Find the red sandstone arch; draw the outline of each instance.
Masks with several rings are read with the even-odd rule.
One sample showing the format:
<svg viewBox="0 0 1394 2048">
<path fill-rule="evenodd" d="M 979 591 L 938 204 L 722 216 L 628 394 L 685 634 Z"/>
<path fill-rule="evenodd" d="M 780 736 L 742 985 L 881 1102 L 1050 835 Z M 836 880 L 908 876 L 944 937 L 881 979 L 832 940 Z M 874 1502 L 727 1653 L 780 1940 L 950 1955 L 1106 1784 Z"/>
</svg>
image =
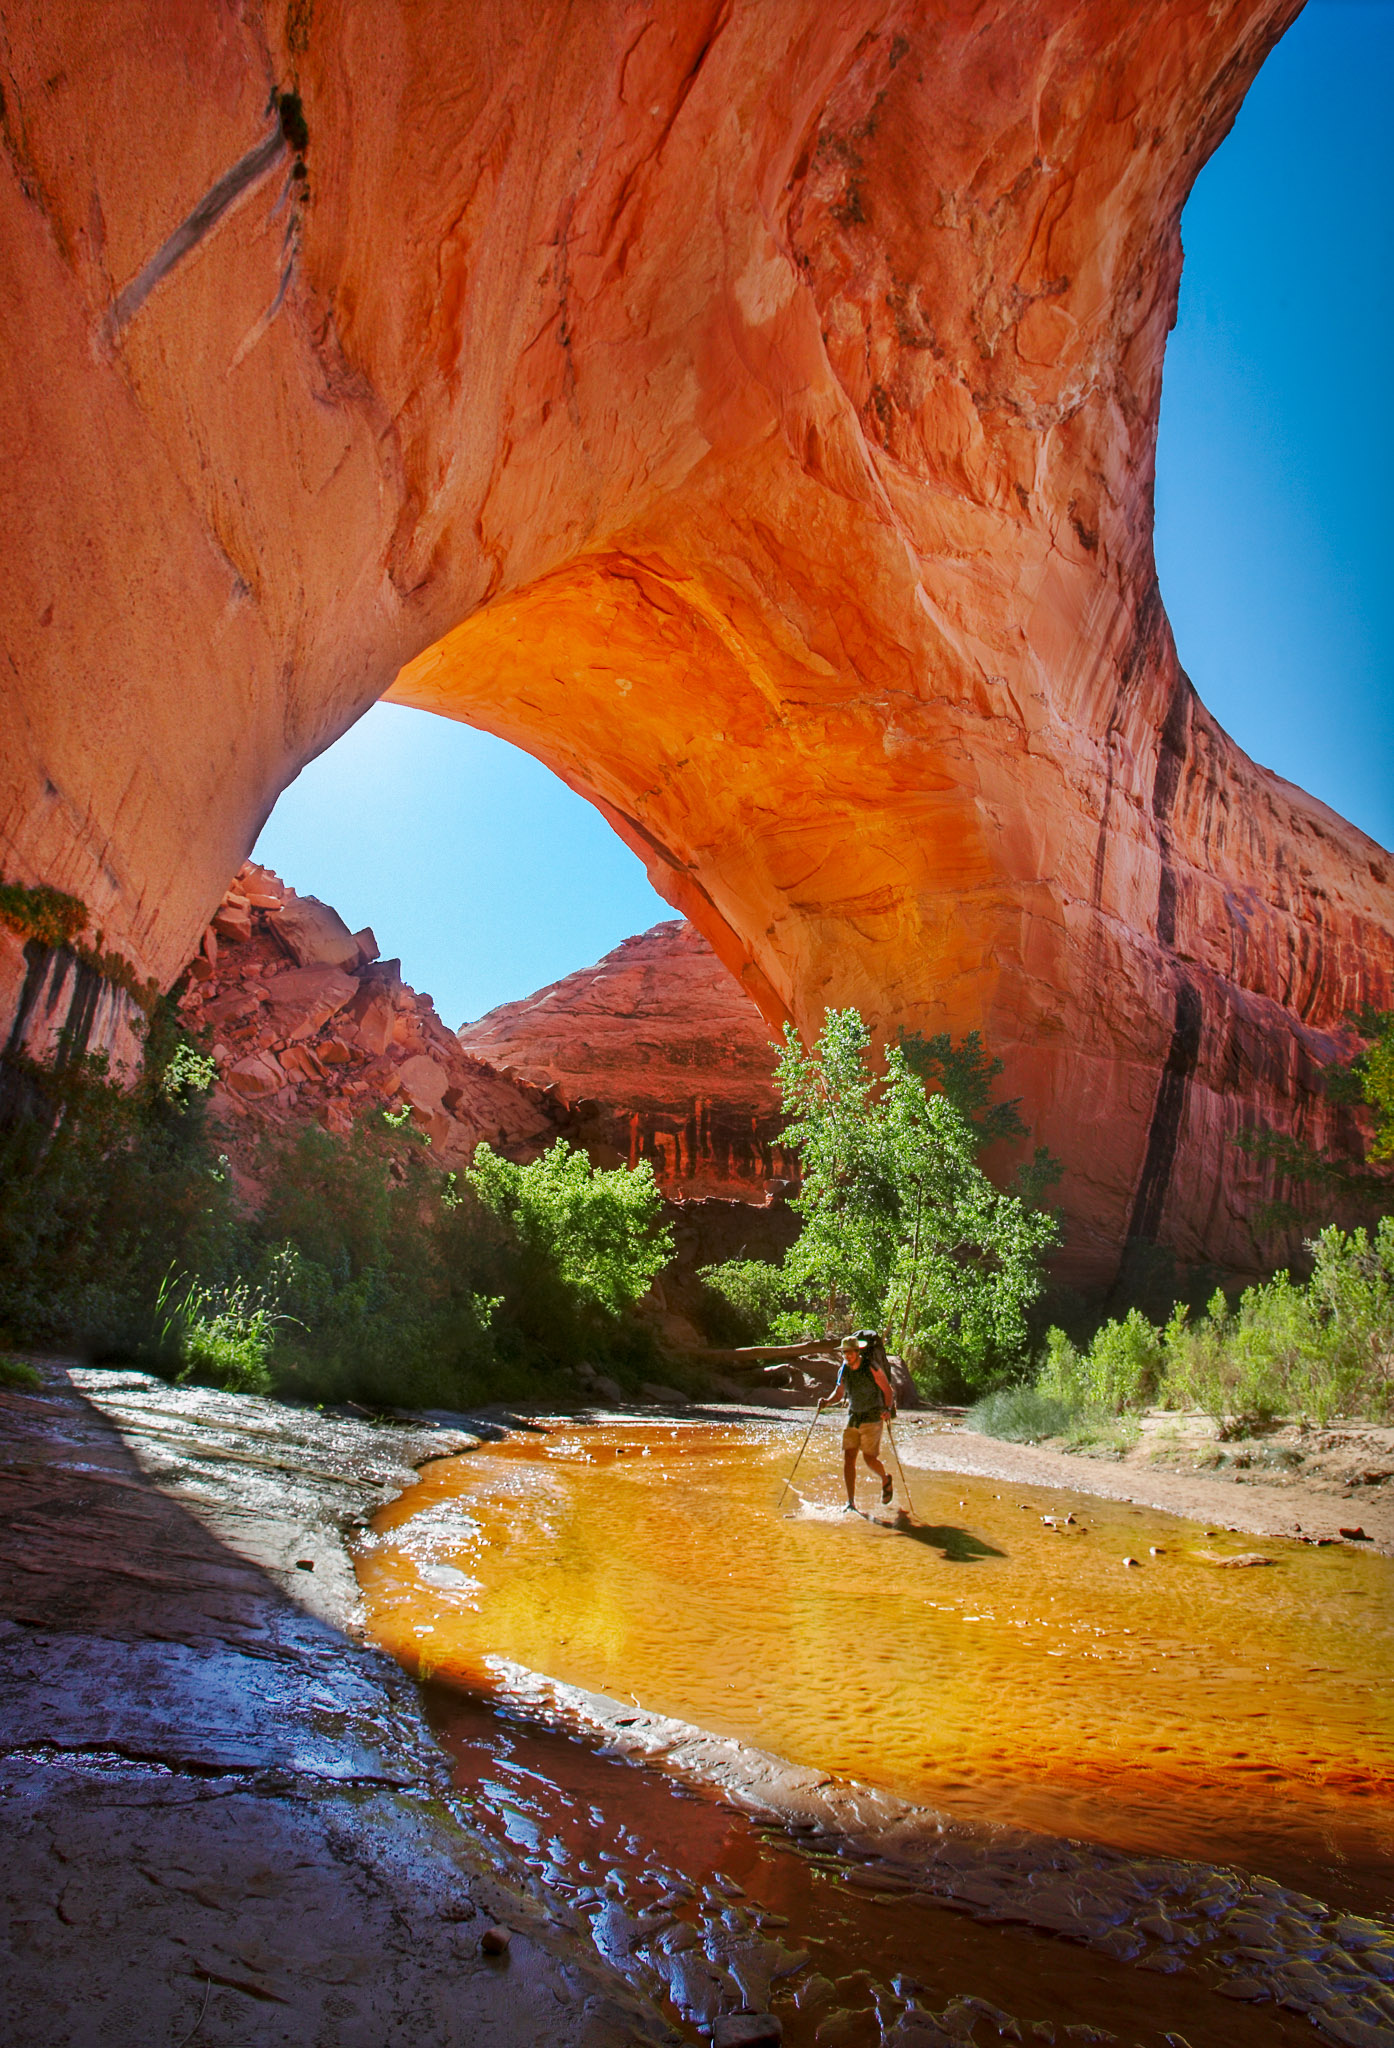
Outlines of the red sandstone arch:
<svg viewBox="0 0 1394 2048">
<path fill-rule="evenodd" d="M 1039 1133 L 1066 1158 L 1073 1270 L 1097 1277 L 1130 1230 L 1241 1267 L 1253 1263 L 1231 1133 L 1257 1111 L 1314 1128 L 1313 1071 L 1352 1002 L 1392 1000 L 1394 893 L 1380 848 L 1234 749 L 1180 675 L 1152 567 L 1150 492 L 1163 351 L 1180 272 L 1180 207 L 1295 0 L 1180 0 L 1161 10 L 1108 1 L 518 0 L 256 4 L 236 12 L 73 1 L 8 10 L 0 187 L 6 438 L 6 734 L 0 851 L 7 873 L 76 890 L 139 968 L 169 979 L 284 783 L 385 689 L 522 743 L 605 807 L 669 897 L 704 929 L 772 1017 L 855 1000 L 882 1025 L 979 1026 L 1005 1051 Z"/>
</svg>

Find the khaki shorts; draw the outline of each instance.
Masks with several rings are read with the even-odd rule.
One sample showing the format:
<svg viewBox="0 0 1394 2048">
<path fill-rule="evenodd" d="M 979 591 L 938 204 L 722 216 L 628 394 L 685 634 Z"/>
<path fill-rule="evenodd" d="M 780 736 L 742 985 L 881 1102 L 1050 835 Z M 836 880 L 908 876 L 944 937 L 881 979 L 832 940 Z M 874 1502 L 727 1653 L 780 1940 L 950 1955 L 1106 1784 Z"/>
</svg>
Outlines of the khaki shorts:
<svg viewBox="0 0 1394 2048">
<path fill-rule="evenodd" d="M 883 1421 L 878 1420 L 859 1424 L 849 1424 L 843 1429 L 843 1451 L 855 1451 L 859 1449 L 867 1459 L 878 1456 L 884 1427 Z"/>
</svg>

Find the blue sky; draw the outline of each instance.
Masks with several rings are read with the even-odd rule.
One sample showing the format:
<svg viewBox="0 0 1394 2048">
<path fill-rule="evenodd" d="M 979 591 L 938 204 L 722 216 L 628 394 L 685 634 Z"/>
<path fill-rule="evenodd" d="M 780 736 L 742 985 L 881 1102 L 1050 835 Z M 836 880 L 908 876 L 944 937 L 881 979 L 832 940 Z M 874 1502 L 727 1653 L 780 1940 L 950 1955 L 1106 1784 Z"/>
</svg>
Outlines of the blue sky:
<svg viewBox="0 0 1394 2048">
<path fill-rule="evenodd" d="M 1262 70 L 1229 137 L 1200 177 L 1182 222 L 1186 259 L 1179 316 L 1166 359 L 1157 488 L 1157 563 L 1181 658 L 1205 701 L 1252 757 L 1309 789 L 1387 846 L 1394 845 L 1394 688 L 1390 502 L 1394 487 L 1394 424 L 1386 397 L 1394 320 L 1394 0 L 1313 0 Z M 452 1026 L 558 978 L 671 912 L 600 816 L 537 763 L 490 736 L 402 707 L 378 706 L 286 790 L 261 836 L 256 854 L 299 890 L 333 902 L 354 929 L 366 923 Z"/>
<path fill-rule="evenodd" d="M 1160 580 L 1182 661 L 1204 700 L 1251 756 L 1319 796 L 1388 847 L 1394 846 L 1394 577 L 1390 567 L 1394 421 L 1384 393 L 1394 362 L 1394 7 L 1385 0 L 1313 0 L 1262 69 L 1229 137 L 1200 176 L 1183 218 L 1184 267 L 1179 320 L 1167 350 L 1159 447 L 1156 551 Z"/>
</svg>

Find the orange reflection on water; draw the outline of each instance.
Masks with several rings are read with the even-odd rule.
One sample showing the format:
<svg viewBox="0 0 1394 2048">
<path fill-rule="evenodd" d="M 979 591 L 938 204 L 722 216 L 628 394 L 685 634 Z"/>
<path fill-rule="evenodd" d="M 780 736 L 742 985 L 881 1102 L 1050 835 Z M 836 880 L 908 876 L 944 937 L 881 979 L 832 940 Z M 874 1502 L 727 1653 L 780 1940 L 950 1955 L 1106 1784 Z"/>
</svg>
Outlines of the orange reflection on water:
<svg viewBox="0 0 1394 2048">
<path fill-rule="evenodd" d="M 779 1515 L 772 1508 L 797 1439 L 776 1428 L 618 1424 L 529 1435 L 429 1467 L 419 1485 L 381 1513 L 358 1568 L 375 1636 L 412 1669 L 488 1690 L 496 1656 L 975 1820 L 1003 1820 L 1143 1851 L 1236 1862 L 1308 1888 L 1382 1904 L 1394 1852 L 1394 1564 L 1381 1557 L 1265 1540 L 1269 1566 L 1234 1571 L 1204 1560 L 1260 1546 L 1156 1513 L 1090 1498 L 911 1471 L 921 1526 L 844 1519 L 832 1430 Z"/>
</svg>

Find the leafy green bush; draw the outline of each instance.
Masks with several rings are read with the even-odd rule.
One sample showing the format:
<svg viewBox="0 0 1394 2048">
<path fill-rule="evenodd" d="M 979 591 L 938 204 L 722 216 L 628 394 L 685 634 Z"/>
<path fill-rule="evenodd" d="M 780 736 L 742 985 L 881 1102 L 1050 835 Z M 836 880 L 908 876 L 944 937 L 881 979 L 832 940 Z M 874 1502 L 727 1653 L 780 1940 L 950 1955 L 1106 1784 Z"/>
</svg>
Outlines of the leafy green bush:
<svg viewBox="0 0 1394 2048">
<path fill-rule="evenodd" d="M 626 1378 L 654 1376 L 655 1340 L 629 1311 L 670 1254 L 650 1171 L 593 1173 L 586 1158 L 563 1145 L 528 1169 L 486 1156 L 462 1185 L 435 1170 L 428 1146 L 406 1120 L 376 1113 L 339 1138 L 314 1125 L 266 1144 L 256 1172 L 264 1194 L 256 1213 L 242 1213 L 206 1119 L 204 1097 L 212 1062 L 178 1036 L 168 1011 L 154 1020 L 144 1073 L 132 1091 L 112 1086 L 100 1058 L 78 1062 L 62 1075 L 36 1067 L 31 1075 L 39 1109 L 0 1142 L 0 1341 L 140 1363 L 173 1377 L 312 1400 L 453 1408 L 488 1400 L 546 1398 L 549 1376 L 562 1361 L 585 1357 Z"/>
<path fill-rule="evenodd" d="M 1235 1395 L 1238 1383 L 1230 1350 L 1231 1322 L 1228 1302 L 1222 1290 L 1217 1290 L 1205 1314 L 1192 1322 L 1183 1306 L 1178 1305 L 1161 1336 L 1166 1360 L 1162 1399 L 1168 1407 L 1197 1408 L 1222 1425 L 1228 1414 L 1235 1412 Z"/>
<path fill-rule="evenodd" d="M 1329 1227 L 1308 1243 L 1314 1270 L 1304 1285 L 1284 1271 L 1245 1291 L 1234 1308 L 1220 1289 L 1198 1317 L 1179 1304 L 1161 1331 L 1138 1311 L 1100 1328 L 1086 1351 L 1077 1347 L 1057 1328 L 1050 1329 L 1036 1383 L 1039 1393 L 1076 1404 L 1083 1412 L 1122 1414 L 1160 1398 L 1167 1406 L 1200 1408 L 1227 1434 L 1287 1414 L 1323 1424 L 1338 1415 L 1382 1417 L 1394 1412 L 1394 1217 L 1385 1217 L 1373 1233 Z"/>
<path fill-rule="evenodd" d="M 614 1317 L 633 1307 L 673 1255 L 672 1233 L 659 1227 L 663 1204 L 648 1160 L 631 1169 L 595 1169 L 586 1154 L 560 1139 L 535 1162 L 519 1166 L 480 1144 L 466 1180 L 485 1208 L 512 1227 L 521 1245 L 552 1265 L 562 1284 Z"/>
<path fill-rule="evenodd" d="M 0 1386 L 28 1390 L 37 1389 L 42 1386 L 42 1377 L 35 1369 L 23 1361 L 15 1358 L 0 1355 Z"/>
<path fill-rule="evenodd" d="M 1132 1309 L 1124 1319 L 1107 1321 L 1096 1333 L 1087 1351 L 1078 1350 L 1058 1327 L 1048 1331 L 1043 1365 L 1036 1381 L 1040 1391 L 1080 1406 L 1120 1415 L 1126 1408 L 1149 1404 L 1156 1396 L 1166 1360 L 1161 1337 L 1140 1311 Z"/>
<path fill-rule="evenodd" d="M 1029 1443 L 1065 1434 L 1076 1420 L 1078 1411 L 1072 1402 L 1028 1385 L 993 1391 L 969 1409 L 966 1420 L 969 1427 L 983 1434 L 1007 1441 Z"/>
<path fill-rule="evenodd" d="M 738 1259 L 700 1269 L 700 1276 L 705 1288 L 725 1310 L 725 1316 L 707 1314 L 708 1331 L 715 1341 L 733 1344 L 762 1344 L 772 1341 L 771 1333 L 778 1318 L 787 1313 L 791 1304 L 791 1288 L 782 1266 L 758 1260 Z"/>
<path fill-rule="evenodd" d="M 1332 1225 L 1309 1243 L 1314 1271 L 1305 1286 L 1294 1283 L 1286 1271 L 1244 1292 L 1235 1311 L 1218 1292 L 1205 1315 L 1193 1324 L 1179 1311 L 1164 1332 L 1167 1398 L 1201 1407 L 1226 1430 L 1243 1421 L 1290 1413 L 1322 1425 L 1337 1415 L 1383 1417 L 1394 1411 L 1394 1217 L 1385 1217 L 1372 1236 L 1363 1228 L 1347 1233 Z"/>
</svg>

